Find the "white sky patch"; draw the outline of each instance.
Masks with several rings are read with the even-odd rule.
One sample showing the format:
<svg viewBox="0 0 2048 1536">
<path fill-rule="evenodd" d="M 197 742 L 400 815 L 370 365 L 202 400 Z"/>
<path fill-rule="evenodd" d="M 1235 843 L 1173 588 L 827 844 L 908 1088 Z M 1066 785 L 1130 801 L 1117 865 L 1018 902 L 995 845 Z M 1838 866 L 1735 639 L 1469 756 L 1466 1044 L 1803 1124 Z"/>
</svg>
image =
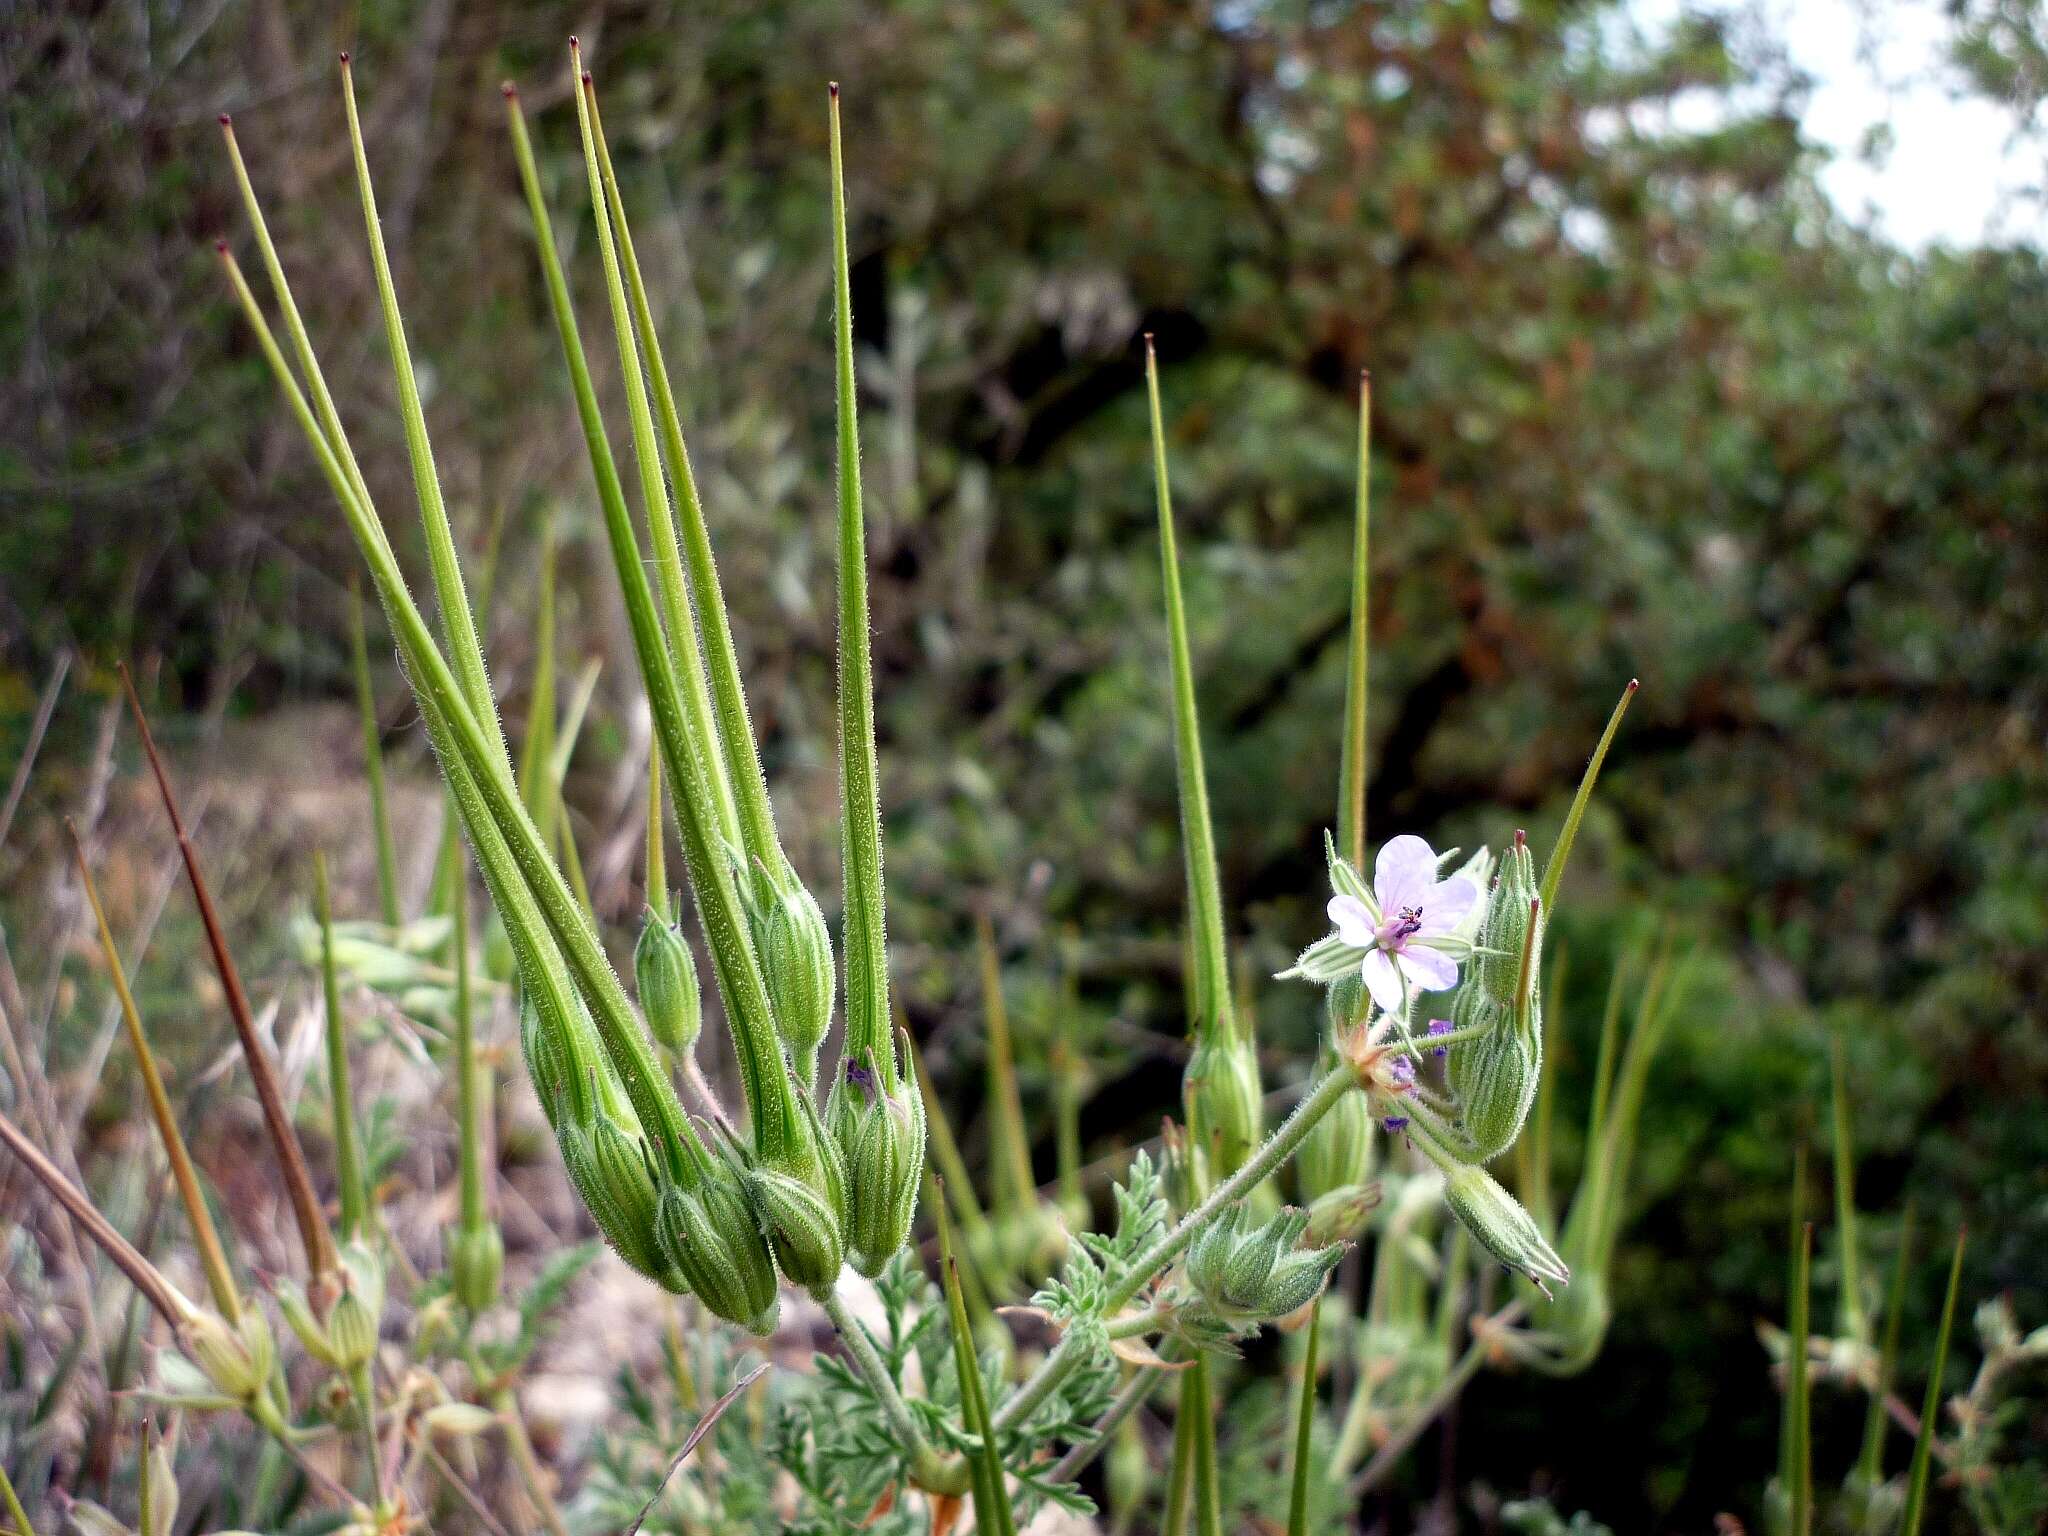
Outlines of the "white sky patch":
<svg viewBox="0 0 2048 1536">
<path fill-rule="evenodd" d="M 2048 246 L 2048 137 L 2016 135 L 2017 113 L 1969 89 L 1947 56 L 1953 34 L 1939 0 L 1753 0 L 1705 7 L 1783 49 L 1787 63 L 1810 79 L 1801 123 L 1808 138 L 1833 156 L 1820 173 L 1821 184 L 1840 211 L 1908 250 L 2019 242 Z M 1631 8 L 1645 31 L 1658 36 L 1681 11 L 1679 0 L 1639 0 Z"/>
</svg>

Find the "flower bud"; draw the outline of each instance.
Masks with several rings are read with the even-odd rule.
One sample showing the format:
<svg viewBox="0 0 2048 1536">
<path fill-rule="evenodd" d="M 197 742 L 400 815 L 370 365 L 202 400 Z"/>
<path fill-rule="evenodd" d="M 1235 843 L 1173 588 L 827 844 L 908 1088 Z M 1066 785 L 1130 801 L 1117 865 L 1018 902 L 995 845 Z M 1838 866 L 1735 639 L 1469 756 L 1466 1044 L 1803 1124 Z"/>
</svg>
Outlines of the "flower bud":
<svg viewBox="0 0 2048 1536">
<path fill-rule="evenodd" d="M 765 981 L 777 1028 L 806 1086 L 813 1080 L 817 1054 L 830 1025 L 834 994 L 834 963 L 828 932 L 818 904 L 792 872 L 776 884 L 765 899 L 758 925 L 757 941 Z"/>
<path fill-rule="evenodd" d="M 370 1360 L 377 1345 L 384 1298 L 384 1281 L 381 1263 L 370 1249 L 360 1242 L 351 1242 L 343 1248 L 339 1262 L 343 1289 L 329 1313 L 326 1330 L 332 1353 L 332 1363 L 339 1369 L 352 1370 Z"/>
<path fill-rule="evenodd" d="M 1352 1241 L 1362 1232 L 1371 1213 L 1380 1204 L 1381 1192 L 1377 1183 L 1334 1188 L 1315 1198 L 1308 1208 L 1308 1222 L 1303 1240 L 1310 1248 Z"/>
<path fill-rule="evenodd" d="M 447 1240 L 452 1286 L 456 1299 L 470 1312 L 482 1312 L 497 1300 L 504 1256 L 503 1236 L 495 1223 L 488 1221 L 475 1229 L 455 1228 L 448 1233 Z"/>
<path fill-rule="evenodd" d="M 1326 1016 L 1332 1035 L 1343 1035 L 1363 1022 L 1371 1006 L 1371 1001 L 1358 967 L 1354 965 L 1327 986 L 1325 997 Z"/>
<path fill-rule="evenodd" d="M 1329 1272 L 1343 1255 L 1340 1243 L 1314 1249 L 1297 1246 L 1309 1224 L 1308 1212 L 1288 1206 L 1263 1225 L 1253 1226 L 1247 1204 L 1238 1201 L 1196 1239 L 1186 1266 L 1189 1280 L 1202 1300 L 1224 1319 L 1247 1321 L 1285 1316 L 1310 1302 L 1320 1291 Z"/>
<path fill-rule="evenodd" d="M 1525 1208 L 1483 1168 L 1433 1154 L 1444 1176 L 1446 1204 L 1483 1248 L 1506 1267 L 1525 1276 L 1548 1296 L 1548 1282 L 1567 1285 L 1571 1274 Z"/>
<path fill-rule="evenodd" d="M 1189 1061 L 1183 1083 L 1191 1140 L 1197 1155 L 1206 1159 L 1211 1178 L 1225 1179 L 1241 1167 L 1259 1141 L 1262 1117 L 1262 1094 L 1255 1052 L 1250 1044 L 1218 1029 L 1198 1044 Z"/>
<path fill-rule="evenodd" d="M 605 1239 L 631 1268 L 673 1290 L 681 1289 L 657 1244 L 655 1229 L 657 1198 L 655 1180 L 637 1126 L 624 1126 L 610 1114 L 599 1111 L 587 1131 L 565 1120 L 558 1132 L 558 1140 L 573 1185 Z"/>
<path fill-rule="evenodd" d="M 849 1260 L 862 1274 L 875 1277 L 906 1242 L 914 1219 L 925 1150 L 926 1122 L 922 1097 L 915 1085 L 899 1074 L 893 1058 L 888 1063 L 848 1061 L 827 1105 L 826 1120 L 845 1166 L 847 1215 L 846 1236 Z M 903 1046 L 906 1060 L 909 1049 L 907 1037 Z"/>
<path fill-rule="evenodd" d="M 700 1177 L 692 1189 L 671 1180 L 664 1185 L 659 1201 L 656 1223 L 657 1241 L 663 1258 L 711 1312 L 764 1337 L 773 1332 L 778 1314 L 776 1271 L 754 1215 L 731 1168 L 699 1155 Z"/>
<path fill-rule="evenodd" d="M 680 1060 L 694 1051 L 703 1024 L 701 987 L 690 948 L 677 926 L 665 922 L 649 911 L 634 953 L 634 968 L 640 1004 L 654 1038 Z"/>
<path fill-rule="evenodd" d="M 195 1308 L 186 1314 L 182 1334 L 186 1352 L 212 1385 L 224 1395 L 242 1403 L 252 1402 L 267 1383 L 274 1359 L 273 1339 L 266 1320 L 254 1305 L 243 1306 L 238 1324 L 231 1324 L 215 1311 Z"/>
<path fill-rule="evenodd" d="M 1297 1155 L 1296 1166 L 1301 1196 L 1312 1203 L 1339 1190 L 1365 1185 L 1371 1178 L 1374 1156 L 1371 1107 L 1365 1093 L 1354 1092 L 1343 1095 L 1310 1130 Z M 1319 1076 L 1335 1064 L 1333 1053 L 1326 1052 L 1318 1068 Z"/>
</svg>

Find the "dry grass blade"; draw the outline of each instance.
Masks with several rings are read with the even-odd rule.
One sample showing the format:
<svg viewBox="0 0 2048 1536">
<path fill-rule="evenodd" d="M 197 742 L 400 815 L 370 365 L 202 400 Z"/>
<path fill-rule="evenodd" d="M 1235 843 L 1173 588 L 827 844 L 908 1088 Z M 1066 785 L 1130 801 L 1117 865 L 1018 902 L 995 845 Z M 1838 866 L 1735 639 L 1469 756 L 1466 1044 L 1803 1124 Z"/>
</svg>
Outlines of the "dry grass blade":
<svg viewBox="0 0 2048 1536">
<path fill-rule="evenodd" d="M 240 1300 L 223 1248 L 200 1189 L 196 1173 L 146 1035 L 115 942 L 75 824 L 67 818 L 65 823 L 81 882 L 95 920 L 103 954 L 145 1085 L 146 1094 L 202 1259 L 210 1291 L 218 1310 L 231 1322 L 240 1321 Z"/>
<path fill-rule="evenodd" d="M 158 1270 L 102 1215 L 85 1194 L 62 1175 L 56 1166 L 12 1121 L 0 1115 L 0 1140 L 22 1161 L 77 1224 L 86 1232 L 175 1330 L 182 1327 L 187 1305 Z"/>
<path fill-rule="evenodd" d="M 653 1493 L 642 1507 L 628 1531 L 628 1536 L 637 1536 L 650 1512 L 661 1497 L 674 1473 L 732 1405 L 770 1366 L 764 1361 L 738 1381 L 705 1412 L 675 1455 Z"/>
<path fill-rule="evenodd" d="M 118 668 L 144 750 L 177 841 L 212 954 L 258 1097 L 270 1138 L 275 1146 L 306 1256 L 315 1294 L 336 1269 L 336 1253 L 305 1159 L 289 1117 L 277 1073 L 260 1040 L 248 999 L 224 936 L 218 916 L 126 664 Z"/>
</svg>

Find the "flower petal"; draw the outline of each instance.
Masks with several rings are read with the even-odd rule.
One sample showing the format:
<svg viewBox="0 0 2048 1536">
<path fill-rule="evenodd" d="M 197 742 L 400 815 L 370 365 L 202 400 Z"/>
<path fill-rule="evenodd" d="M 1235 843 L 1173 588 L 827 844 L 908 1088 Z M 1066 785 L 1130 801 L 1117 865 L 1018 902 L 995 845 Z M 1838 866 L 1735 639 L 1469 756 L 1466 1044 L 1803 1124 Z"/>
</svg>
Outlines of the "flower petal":
<svg viewBox="0 0 2048 1536">
<path fill-rule="evenodd" d="M 1441 991 L 1456 987 L 1459 967 L 1453 961 L 1439 952 L 1420 945 L 1412 945 L 1399 953 L 1397 960 L 1411 987 L 1426 991 Z"/>
<path fill-rule="evenodd" d="M 1463 875 L 1455 875 L 1433 886 L 1422 904 L 1422 918 L 1418 936 L 1453 932 L 1479 900 L 1479 892 L 1475 883 Z"/>
<path fill-rule="evenodd" d="M 1383 950 L 1375 949 L 1366 956 L 1361 966 L 1363 980 L 1374 1000 L 1384 1010 L 1390 1013 L 1398 1013 L 1404 1005 L 1404 990 L 1401 978 L 1391 957 Z"/>
<path fill-rule="evenodd" d="M 1350 895 L 1340 894 L 1332 897 L 1326 905 L 1327 915 L 1345 943 L 1361 949 L 1374 946 L 1377 924 L 1365 903 Z"/>
<path fill-rule="evenodd" d="M 1375 865 L 1375 894 L 1383 914 L 1390 920 L 1404 908 L 1423 906 L 1436 883 L 1436 856 L 1427 841 L 1416 835 L 1402 835 L 1391 840 L 1380 848 Z"/>
</svg>

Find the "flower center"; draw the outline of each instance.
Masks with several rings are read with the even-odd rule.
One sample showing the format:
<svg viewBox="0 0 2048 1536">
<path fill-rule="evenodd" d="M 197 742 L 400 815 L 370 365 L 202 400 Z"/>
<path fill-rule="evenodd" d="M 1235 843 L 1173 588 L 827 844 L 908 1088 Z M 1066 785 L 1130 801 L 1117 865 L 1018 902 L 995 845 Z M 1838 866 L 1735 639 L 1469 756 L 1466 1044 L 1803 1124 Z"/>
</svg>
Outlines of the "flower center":
<svg viewBox="0 0 2048 1536">
<path fill-rule="evenodd" d="M 1381 927 L 1379 934 L 1380 940 L 1387 948 L 1397 951 L 1403 947 L 1406 941 L 1420 930 L 1422 923 L 1422 908 L 1417 905 L 1400 909 L 1395 918 Z"/>
</svg>

